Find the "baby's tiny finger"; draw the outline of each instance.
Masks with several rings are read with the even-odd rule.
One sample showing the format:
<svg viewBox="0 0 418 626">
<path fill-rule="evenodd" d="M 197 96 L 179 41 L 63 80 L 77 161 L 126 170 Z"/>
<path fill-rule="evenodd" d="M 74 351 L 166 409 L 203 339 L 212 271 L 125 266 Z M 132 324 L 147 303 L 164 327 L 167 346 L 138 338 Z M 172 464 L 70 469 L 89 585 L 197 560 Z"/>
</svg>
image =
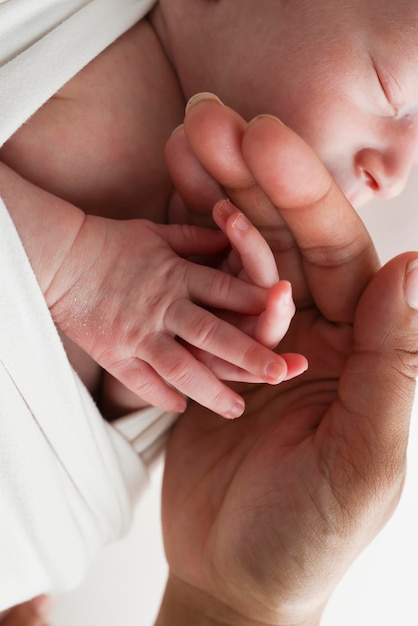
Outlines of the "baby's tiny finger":
<svg viewBox="0 0 418 626">
<path fill-rule="evenodd" d="M 282 381 L 287 374 L 287 367 L 285 361 L 279 356 L 255 340 L 211 313 L 186 300 L 177 301 L 176 307 L 171 307 L 165 321 L 168 332 L 178 336 L 188 343 L 195 346 L 247 371 L 256 377 L 272 384 L 276 384 Z"/>
<path fill-rule="evenodd" d="M 257 384 L 264 383 L 265 379 L 258 378 L 239 367 L 234 365 L 207 352 L 189 344 L 183 344 L 187 346 L 187 350 L 200 362 L 206 366 L 219 380 L 227 381 L 251 383 Z"/>
<path fill-rule="evenodd" d="M 219 379 L 225 381 L 250 383 L 257 384 L 264 383 L 265 380 L 258 378 L 239 367 L 235 366 L 228 362 L 193 346 L 187 344 L 187 349 L 198 360 L 202 363 Z M 285 382 L 305 372 L 308 367 L 307 359 L 302 355 L 295 353 L 285 353 L 280 355 L 287 364 L 287 374 L 284 379 Z"/>
<path fill-rule="evenodd" d="M 141 398 L 152 405 L 164 410 L 172 412 L 183 412 L 187 405 L 185 398 L 175 390 L 165 383 L 151 365 L 141 359 L 132 357 L 134 358 L 125 359 L 112 367 L 107 368 L 110 373 L 129 389 L 135 393 Z"/>
<path fill-rule="evenodd" d="M 296 377 L 300 375 L 305 372 L 308 368 L 308 360 L 303 355 L 295 353 L 285 353 L 280 356 L 286 361 L 288 373 L 285 379 L 286 381 Z"/>
<path fill-rule="evenodd" d="M 214 205 L 213 216 L 216 223 L 227 235 L 231 244 L 240 257 L 242 267 L 249 281 L 256 285 L 263 287 L 270 287 L 276 283 L 279 279 L 276 263 L 272 252 L 266 241 L 254 225 L 230 202 L 226 200 L 221 200 Z"/>
<path fill-rule="evenodd" d="M 195 359 L 191 352 L 169 335 L 159 334 L 154 337 L 147 350 L 148 354 L 143 358 L 149 358 L 158 374 L 172 386 L 193 400 L 226 418 L 232 419 L 238 417 L 243 413 L 245 406 L 243 399 L 236 393 L 224 384 L 202 363 Z M 161 355 L 165 356 L 161 359 Z"/>
<path fill-rule="evenodd" d="M 284 337 L 288 330 L 292 319 L 295 313 L 295 306 L 292 297 L 291 284 L 287 281 L 279 281 L 269 290 L 266 300 L 266 310 L 259 316 L 254 332 L 254 338 L 264 345 L 270 348 L 276 347 Z"/>
</svg>

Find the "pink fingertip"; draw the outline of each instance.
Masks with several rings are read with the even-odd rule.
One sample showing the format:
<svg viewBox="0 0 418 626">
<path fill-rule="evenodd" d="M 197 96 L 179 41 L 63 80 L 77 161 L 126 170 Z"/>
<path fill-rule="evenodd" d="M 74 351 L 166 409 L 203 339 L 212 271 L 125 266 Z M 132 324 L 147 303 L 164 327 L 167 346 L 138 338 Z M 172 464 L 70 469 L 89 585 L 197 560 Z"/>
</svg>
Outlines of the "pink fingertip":
<svg viewBox="0 0 418 626">
<path fill-rule="evenodd" d="M 214 206 L 213 211 L 215 218 L 215 216 L 224 223 L 226 223 L 228 219 L 236 210 L 230 201 L 226 199 L 222 199 L 217 202 Z"/>
<path fill-rule="evenodd" d="M 288 371 L 285 380 L 289 380 L 298 376 L 304 373 L 308 369 L 309 365 L 308 360 L 303 355 L 295 353 L 288 353 L 280 355 L 283 357 L 287 364 Z"/>
</svg>

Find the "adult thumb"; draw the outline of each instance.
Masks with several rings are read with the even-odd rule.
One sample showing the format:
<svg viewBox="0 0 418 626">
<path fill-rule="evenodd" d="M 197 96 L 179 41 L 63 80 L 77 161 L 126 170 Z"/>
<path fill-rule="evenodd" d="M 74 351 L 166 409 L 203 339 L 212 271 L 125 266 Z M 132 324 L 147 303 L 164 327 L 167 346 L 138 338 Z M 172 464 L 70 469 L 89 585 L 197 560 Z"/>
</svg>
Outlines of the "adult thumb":
<svg viewBox="0 0 418 626">
<path fill-rule="evenodd" d="M 353 334 L 353 348 L 340 381 L 339 399 L 328 416 L 333 439 L 340 442 L 339 453 L 329 460 L 336 470 L 337 455 L 341 494 L 347 496 L 355 490 L 357 500 L 363 493 L 369 504 L 371 496 L 385 495 L 387 500 L 391 492 L 394 501 L 401 488 L 404 479 L 410 419 L 415 390 L 415 380 L 418 370 L 418 253 L 405 253 L 392 260 L 377 273 L 362 295 L 355 314 Z"/>
</svg>

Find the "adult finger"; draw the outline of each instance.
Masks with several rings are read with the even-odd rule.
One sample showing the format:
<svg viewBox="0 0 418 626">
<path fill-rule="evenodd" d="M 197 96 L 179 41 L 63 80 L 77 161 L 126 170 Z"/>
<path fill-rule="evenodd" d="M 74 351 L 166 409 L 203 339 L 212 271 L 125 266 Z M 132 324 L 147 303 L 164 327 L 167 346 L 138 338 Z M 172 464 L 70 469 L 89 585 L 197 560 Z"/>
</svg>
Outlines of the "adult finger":
<svg viewBox="0 0 418 626">
<path fill-rule="evenodd" d="M 171 138 L 177 144 L 175 160 L 172 153 L 168 164 L 179 192 L 193 208 L 193 196 L 202 197 L 202 191 L 196 192 L 198 178 L 200 190 L 212 188 L 211 197 L 217 199 L 213 186 L 213 181 L 217 182 L 226 194 L 261 232 L 273 251 L 280 275 L 292 283 L 295 297 L 298 303 L 306 301 L 310 297 L 301 265 L 300 254 L 294 239 L 278 210 L 274 205 L 254 178 L 243 158 L 242 149 L 242 142 L 247 122 L 233 110 L 225 106 L 211 94 L 200 94 L 188 104 L 183 128 Z M 188 151 L 187 162 L 194 172 L 192 185 L 182 165 L 181 154 Z M 198 211 L 203 211 L 204 202 L 198 207 Z M 197 164 L 193 165 L 193 159 Z"/>
<path fill-rule="evenodd" d="M 292 283 L 295 300 L 300 307 L 312 295 L 323 314 L 334 322 L 351 322 L 358 297 L 379 265 L 371 240 L 362 222 L 318 158 L 305 142 L 275 118 L 262 116 L 249 125 L 236 113 L 212 97 L 193 100 L 187 111 L 184 123 L 184 132 L 196 157 L 210 175 L 223 187 L 234 202 L 259 228 L 274 252 L 281 277 Z"/>
<path fill-rule="evenodd" d="M 213 180 L 225 190 L 239 209 L 243 211 L 257 227 L 265 226 L 274 228 L 283 226 L 283 221 L 275 208 L 249 170 L 242 153 L 241 143 L 248 124 L 240 115 L 228 107 L 224 106 L 217 97 L 207 93 L 195 95 L 187 105 L 183 129 L 192 153 L 187 156 L 192 167 L 192 156 L 198 159 L 198 164 L 193 165 L 196 178 L 200 166 L 199 184 L 203 184 L 207 194 L 209 182 L 204 182 L 203 172 L 209 173 Z M 178 174 L 180 189 L 187 193 L 189 184 Z"/>
<path fill-rule="evenodd" d="M 221 186 L 214 178 L 210 176 L 194 153 L 186 137 L 183 126 L 179 126 L 172 134 L 165 147 L 165 157 L 172 181 L 183 202 L 180 213 L 184 213 L 184 204 L 192 215 L 192 223 L 199 225 L 207 225 L 211 223 L 211 214 L 212 208 L 217 201 L 227 197 Z M 179 210 L 171 208 L 172 214 L 177 215 Z"/>
<path fill-rule="evenodd" d="M 242 145 L 244 158 L 256 180 L 280 212 L 295 239 L 302 256 L 305 275 L 316 304 L 326 318 L 335 322 L 351 322 L 358 298 L 380 265 L 370 237 L 360 218 L 343 194 L 325 167 L 310 147 L 296 134 L 272 116 L 261 116 L 250 123 L 244 134 Z"/>
</svg>

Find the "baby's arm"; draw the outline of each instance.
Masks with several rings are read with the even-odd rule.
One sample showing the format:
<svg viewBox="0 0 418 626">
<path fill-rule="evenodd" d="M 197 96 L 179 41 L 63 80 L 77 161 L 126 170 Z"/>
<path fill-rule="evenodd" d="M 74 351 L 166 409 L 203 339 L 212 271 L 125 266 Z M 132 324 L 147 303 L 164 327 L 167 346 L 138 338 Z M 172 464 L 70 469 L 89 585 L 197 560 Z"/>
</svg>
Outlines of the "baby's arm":
<svg viewBox="0 0 418 626">
<path fill-rule="evenodd" d="M 53 317 L 59 328 L 75 341 L 101 365 L 141 397 L 163 408 L 178 411 L 185 407 L 184 394 L 226 416 L 238 416 L 243 410 L 242 399 L 224 384 L 176 340 L 176 336 L 260 380 L 277 383 L 288 375 L 286 361 L 240 331 L 199 306 L 231 310 L 244 315 L 259 316 L 265 309 L 266 290 L 213 269 L 193 264 L 177 255 L 207 254 L 217 252 L 227 244 L 223 235 L 205 230 L 175 225 L 161 226 L 143 220 L 117 221 L 88 216 L 73 206 L 35 187 L 2 164 L 0 168 L 0 192 L 13 218 Z"/>
</svg>

